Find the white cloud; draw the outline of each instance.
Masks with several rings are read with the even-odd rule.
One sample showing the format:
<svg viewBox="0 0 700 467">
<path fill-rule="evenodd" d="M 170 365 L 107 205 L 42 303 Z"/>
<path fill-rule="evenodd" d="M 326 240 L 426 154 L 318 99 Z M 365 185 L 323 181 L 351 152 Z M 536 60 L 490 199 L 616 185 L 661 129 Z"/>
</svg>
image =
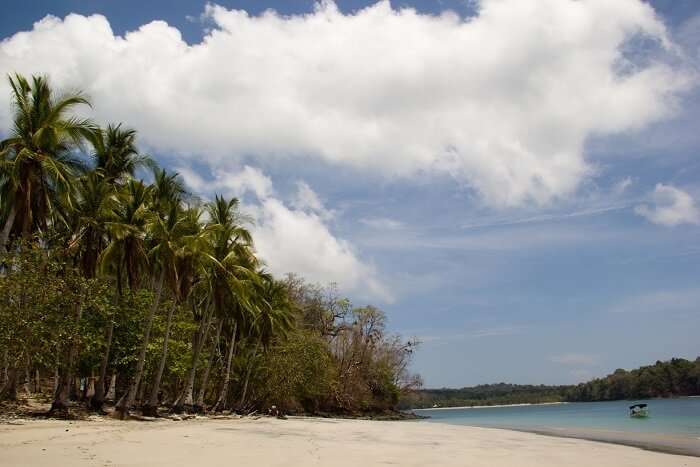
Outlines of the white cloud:
<svg viewBox="0 0 700 467">
<path fill-rule="evenodd" d="M 675 226 L 681 224 L 700 224 L 700 212 L 693 199 L 687 192 L 669 185 L 657 184 L 652 195 L 653 207 L 645 204 L 636 207 L 635 212 L 639 215 L 644 217 L 653 223 L 668 226 Z"/>
<path fill-rule="evenodd" d="M 387 302 L 393 301 L 393 297 L 377 278 L 377 274 L 372 266 L 362 262 L 349 242 L 333 235 L 321 216 L 313 212 L 291 209 L 277 199 L 269 198 L 263 202 L 258 211 L 254 231 L 256 246 L 262 258 L 266 260 L 271 270 L 276 273 L 298 272 L 310 281 L 323 283 L 336 282 L 341 290 L 353 292 L 357 296 L 363 298 L 375 298 Z"/>
<path fill-rule="evenodd" d="M 187 185 L 196 192 L 217 193 L 221 193 L 228 196 L 242 197 L 245 193 L 250 192 L 254 194 L 258 199 L 263 200 L 275 194 L 270 178 L 265 175 L 258 169 L 246 165 L 241 169 L 215 169 L 213 172 L 213 178 L 206 180 L 198 173 L 189 167 L 181 166 L 176 167 L 175 171 L 179 173 Z"/>
<path fill-rule="evenodd" d="M 553 362 L 565 365 L 580 366 L 589 366 L 593 365 L 597 363 L 599 358 L 597 355 L 584 354 L 576 353 L 565 353 L 567 354 L 556 355 L 549 357 L 549 360 Z"/>
<path fill-rule="evenodd" d="M 399 229 L 403 227 L 403 223 L 399 221 L 389 218 L 377 217 L 379 218 L 363 218 L 359 219 L 359 222 L 365 225 L 374 229 L 381 230 L 395 230 Z"/>
<path fill-rule="evenodd" d="M 631 177 L 628 176 L 615 183 L 612 189 L 612 193 L 617 196 L 621 195 L 634 183 Z"/>
<path fill-rule="evenodd" d="M 216 171 L 211 179 L 206 180 L 194 170 L 179 166 L 178 171 L 191 189 L 206 196 L 216 193 L 240 197 L 250 192 L 256 195 L 257 200 L 243 205 L 242 209 L 253 217 L 254 223 L 251 228 L 255 242 L 256 249 L 270 271 L 279 276 L 292 272 L 300 274 L 311 282 L 327 283 L 335 282 L 340 290 L 363 299 L 376 299 L 386 302 L 393 302 L 393 297 L 377 276 L 377 272 L 372 265 L 362 261 L 352 245 L 347 241 L 334 235 L 327 224 L 332 212 L 326 208 L 308 184 L 299 181 L 296 195 L 290 207 L 278 198 L 273 188 L 272 180 L 257 168 L 246 166 L 241 170 Z"/>
<path fill-rule="evenodd" d="M 325 220 L 330 220 L 335 214 L 335 211 L 326 209 L 323 203 L 317 195 L 306 182 L 300 181 L 297 184 L 297 191 L 292 203 L 293 207 L 299 210 L 313 212 Z"/>
<path fill-rule="evenodd" d="M 678 93 L 687 86 L 691 78 L 654 57 L 635 64 L 621 51 L 640 36 L 658 44 L 655 54 L 674 53 L 663 24 L 650 6 L 640 0 L 481 0 L 478 16 L 465 21 L 453 14 L 425 15 L 410 9 L 394 10 L 386 0 L 352 14 L 342 14 L 331 1 L 323 1 L 311 15 L 281 16 L 269 11 L 258 16 L 209 4 L 204 15 L 212 26 L 200 44 L 187 45 L 177 29 L 157 20 L 123 36 L 115 36 L 107 19 L 101 16 L 46 17 L 31 29 L 0 42 L 0 73 L 48 73 L 56 86 L 82 88 L 92 97 L 100 121 L 122 121 L 141 130 L 142 139 L 151 147 L 181 159 L 205 156 L 212 165 L 240 164 L 243 158 L 310 157 L 392 177 L 445 172 L 470 185 L 491 205 L 515 205 L 530 201 L 542 203 L 571 194 L 592 171 L 584 157 L 583 148 L 587 136 L 638 129 L 673 112 Z M 0 86 L 0 127 L 8 128 L 9 89 L 4 81 Z"/>
</svg>

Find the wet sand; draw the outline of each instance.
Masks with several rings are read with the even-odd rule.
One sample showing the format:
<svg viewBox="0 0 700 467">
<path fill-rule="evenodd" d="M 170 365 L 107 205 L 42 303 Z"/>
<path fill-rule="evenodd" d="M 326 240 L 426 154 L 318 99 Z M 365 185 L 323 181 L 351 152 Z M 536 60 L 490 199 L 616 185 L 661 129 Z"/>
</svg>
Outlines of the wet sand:
<svg viewBox="0 0 700 467">
<path fill-rule="evenodd" d="M 497 428 L 544 435 L 611 443 L 640 448 L 647 450 L 679 455 L 700 457 L 700 438 L 677 434 L 666 434 L 642 432 L 626 432 L 590 429 L 562 428 L 549 427 L 527 428 L 503 425 Z"/>
</svg>

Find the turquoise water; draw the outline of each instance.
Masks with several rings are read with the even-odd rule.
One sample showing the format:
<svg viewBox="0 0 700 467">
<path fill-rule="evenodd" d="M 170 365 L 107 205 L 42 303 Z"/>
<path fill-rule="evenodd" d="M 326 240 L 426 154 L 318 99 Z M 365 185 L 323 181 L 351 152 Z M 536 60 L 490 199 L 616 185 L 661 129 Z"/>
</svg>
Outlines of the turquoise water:
<svg viewBox="0 0 700 467">
<path fill-rule="evenodd" d="M 508 427 L 528 429 L 547 428 L 586 428 L 615 431 L 633 432 L 671 433 L 700 436 L 700 398 L 679 398 L 629 401 L 574 403 L 551 405 L 539 405 L 512 407 L 493 407 L 462 409 L 436 409 L 416 410 L 417 414 L 430 416 L 429 422 L 433 422 L 488 427 Z M 650 417 L 645 419 L 633 419 L 628 416 L 628 406 L 641 402 L 649 404 Z"/>
</svg>

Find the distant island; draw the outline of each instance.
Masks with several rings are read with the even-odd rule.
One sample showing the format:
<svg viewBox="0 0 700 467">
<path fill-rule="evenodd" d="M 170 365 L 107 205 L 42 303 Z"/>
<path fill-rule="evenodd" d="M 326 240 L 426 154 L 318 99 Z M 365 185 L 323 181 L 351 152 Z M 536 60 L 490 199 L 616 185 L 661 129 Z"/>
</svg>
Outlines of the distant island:
<svg viewBox="0 0 700 467">
<path fill-rule="evenodd" d="M 667 361 L 658 361 L 654 364 L 629 371 L 620 368 L 608 376 L 576 385 L 549 386 L 545 385 L 523 385 L 502 383 L 481 385 L 456 389 L 443 388 L 413 390 L 401 399 L 401 408 L 464 407 L 523 404 L 536 404 L 558 402 L 579 402 L 678 397 L 700 395 L 700 356 L 694 361 L 678 358 Z"/>
</svg>

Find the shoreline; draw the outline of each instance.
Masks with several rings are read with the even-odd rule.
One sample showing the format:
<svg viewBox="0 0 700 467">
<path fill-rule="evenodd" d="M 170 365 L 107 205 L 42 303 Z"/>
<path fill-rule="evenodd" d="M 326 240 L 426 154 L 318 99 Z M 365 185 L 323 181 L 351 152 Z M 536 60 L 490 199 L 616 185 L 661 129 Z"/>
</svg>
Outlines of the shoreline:
<svg viewBox="0 0 700 467">
<path fill-rule="evenodd" d="M 505 425 L 495 425 L 490 427 L 467 425 L 477 428 L 489 428 L 535 434 L 545 436 L 569 439 L 576 439 L 632 447 L 648 451 L 675 455 L 695 457 L 700 458 L 700 438 L 684 435 L 661 433 L 637 432 L 626 432 L 606 430 L 546 427 L 531 428 Z"/>
<path fill-rule="evenodd" d="M 0 425 L 0 466 L 46 467 L 60 465 L 77 467 L 101 465 L 171 467 L 191 465 L 218 466 L 294 467 L 298 466 L 371 467 L 384 465 L 460 467 L 467 464 L 473 467 L 579 467 L 675 467 L 700 467 L 700 458 L 647 451 L 625 445 L 546 435 L 501 428 L 487 428 L 444 424 L 296 417 L 283 420 L 270 417 L 249 418 L 221 419 L 196 418 L 188 421 L 158 420 L 151 422 L 104 420 L 87 421 L 35 420 L 17 420 L 11 425 Z"/>
</svg>

